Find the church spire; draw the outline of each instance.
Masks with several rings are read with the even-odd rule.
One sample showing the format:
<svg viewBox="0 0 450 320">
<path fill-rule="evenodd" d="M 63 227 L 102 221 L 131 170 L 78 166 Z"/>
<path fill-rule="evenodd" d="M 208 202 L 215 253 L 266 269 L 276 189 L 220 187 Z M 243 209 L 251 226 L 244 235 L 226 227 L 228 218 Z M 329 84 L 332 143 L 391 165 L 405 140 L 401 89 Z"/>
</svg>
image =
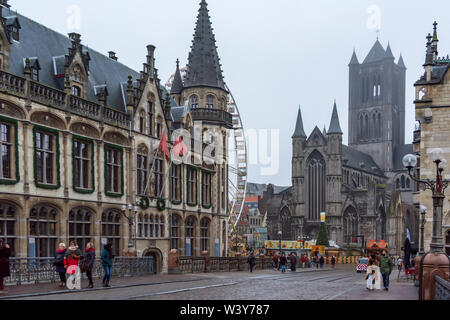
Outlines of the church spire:
<svg viewBox="0 0 450 320">
<path fill-rule="evenodd" d="M 179 65 L 179 61 L 177 58 L 176 65 L 176 70 L 174 78 L 172 85 L 170 94 L 179 94 L 182 92 L 183 88 L 183 84 L 180 70 Z"/>
<path fill-rule="evenodd" d="M 203 86 L 219 88 L 225 90 L 225 84 L 217 51 L 215 38 L 209 15 L 206 0 L 201 1 L 196 24 L 194 37 L 189 55 L 186 76 L 184 86 L 186 88 L 190 87 Z"/>
<path fill-rule="evenodd" d="M 406 67 L 401 53 L 400 56 L 398 63 L 397 63 L 399 67 L 406 69 Z"/>
<path fill-rule="evenodd" d="M 389 42 L 386 50 L 385 58 L 388 59 L 396 60 L 395 59 L 395 58 L 392 52 L 390 45 L 390 44 Z"/>
<path fill-rule="evenodd" d="M 359 65 L 359 62 L 354 48 L 351 60 L 349 64 L 349 66 L 354 65 Z"/>
<path fill-rule="evenodd" d="M 299 106 L 298 116 L 297 119 L 296 128 L 294 134 L 292 138 L 295 138 L 302 137 L 306 138 L 306 135 L 304 131 L 302 116 L 301 111 L 301 107 Z"/>
<path fill-rule="evenodd" d="M 336 102 L 335 100 L 334 104 L 332 116 L 329 129 L 328 131 L 328 135 L 331 134 L 343 134 L 343 133 L 341 129 L 338 115 Z"/>
</svg>

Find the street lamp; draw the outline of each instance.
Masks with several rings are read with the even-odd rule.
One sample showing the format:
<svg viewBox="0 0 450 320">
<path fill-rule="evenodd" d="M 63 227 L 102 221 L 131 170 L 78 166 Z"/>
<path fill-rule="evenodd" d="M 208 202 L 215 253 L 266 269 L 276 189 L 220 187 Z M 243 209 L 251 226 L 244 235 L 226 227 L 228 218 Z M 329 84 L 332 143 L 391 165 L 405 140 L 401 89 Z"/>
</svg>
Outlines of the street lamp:
<svg viewBox="0 0 450 320">
<path fill-rule="evenodd" d="M 133 247 L 133 234 L 132 229 L 134 222 L 135 216 L 137 215 L 138 207 L 136 206 L 133 207 L 132 203 L 127 205 L 123 205 L 121 209 L 122 209 L 122 213 L 124 217 L 128 220 L 129 228 L 129 236 L 128 247 L 131 248 Z M 126 212 L 128 208 L 129 213 L 127 216 Z M 134 210 L 134 217 L 133 214 L 133 208 Z"/>
<path fill-rule="evenodd" d="M 421 226 L 420 241 L 419 255 L 423 255 L 425 253 L 424 250 L 424 230 L 426 219 L 427 207 L 423 205 L 420 205 L 421 222 Z"/>
<path fill-rule="evenodd" d="M 433 285 L 435 273 L 439 274 L 446 280 L 450 261 L 449 257 L 445 254 L 442 235 L 442 223 L 444 192 L 450 181 L 448 180 L 443 180 L 442 173 L 447 164 L 447 160 L 443 156 L 443 151 L 439 147 L 431 151 L 430 156 L 436 167 L 436 179 L 434 180 L 417 178 L 411 174 L 411 170 L 417 165 L 417 156 L 410 154 L 406 155 L 403 159 L 403 165 L 408 171 L 409 176 L 415 181 L 423 184 L 425 190 L 428 189 L 432 191 L 433 205 L 433 214 L 432 239 L 429 252 L 421 256 L 419 265 L 420 269 L 419 278 L 419 299 L 424 300 L 433 299 L 434 295 Z M 423 244 L 424 238 L 423 232 L 425 220 L 426 208 L 421 207 L 422 220 L 421 241 L 421 251 L 424 252 Z"/>
<path fill-rule="evenodd" d="M 282 232 L 280 229 L 278 232 L 279 239 L 279 243 L 280 255 L 281 253 L 281 248 L 282 236 Z"/>
</svg>

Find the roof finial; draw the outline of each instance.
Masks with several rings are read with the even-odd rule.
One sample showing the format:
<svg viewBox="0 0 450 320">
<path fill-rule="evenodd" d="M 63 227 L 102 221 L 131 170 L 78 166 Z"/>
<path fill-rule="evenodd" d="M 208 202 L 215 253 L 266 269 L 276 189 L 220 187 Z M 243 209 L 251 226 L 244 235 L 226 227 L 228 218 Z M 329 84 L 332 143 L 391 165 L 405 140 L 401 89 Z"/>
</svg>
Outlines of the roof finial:
<svg viewBox="0 0 450 320">
<path fill-rule="evenodd" d="M 377 38 L 377 42 L 379 39 L 379 37 L 380 29 L 377 29 L 376 31 L 377 37 L 376 35 Z"/>
</svg>

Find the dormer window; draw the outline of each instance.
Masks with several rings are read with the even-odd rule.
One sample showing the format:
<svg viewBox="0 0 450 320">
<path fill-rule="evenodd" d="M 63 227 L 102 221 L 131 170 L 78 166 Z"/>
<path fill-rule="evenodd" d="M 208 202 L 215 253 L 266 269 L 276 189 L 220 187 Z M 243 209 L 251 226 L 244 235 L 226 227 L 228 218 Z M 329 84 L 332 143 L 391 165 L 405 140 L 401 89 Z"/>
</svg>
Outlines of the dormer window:
<svg viewBox="0 0 450 320">
<path fill-rule="evenodd" d="M 19 41 L 19 31 L 17 27 L 15 26 L 11 26 L 10 28 L 11 36 L 14 40 Z"/>
<path fill-rule="evenodd" d="M 78 65 L 74 67 L 73 70 L 72 76 L 72 80 L 80 82 L 82 81 L 81 76 L 81 69 Z"/>
<path fill-rule="evenodd" d="M 33 67 L 32 69 L 31 67 L 31 80 L 38 82 L 39 82 L 39 71 L 38 69 Z"/>
<path fill-rule="evenodd" d="M 72 86 L 72 95 L 79 97 L 81 97 L 81 88 L 77 86 Z"/>
</svg>

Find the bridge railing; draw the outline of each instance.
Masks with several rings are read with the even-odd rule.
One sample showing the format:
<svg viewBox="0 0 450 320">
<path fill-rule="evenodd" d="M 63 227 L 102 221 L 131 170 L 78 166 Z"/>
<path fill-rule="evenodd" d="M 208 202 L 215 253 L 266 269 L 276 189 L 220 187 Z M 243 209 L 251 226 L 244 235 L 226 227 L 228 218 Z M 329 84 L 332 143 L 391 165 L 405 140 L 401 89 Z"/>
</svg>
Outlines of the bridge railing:
<svg viewBox="0 0 450 320">
<path fill-rule="evenodd" d="M 434 275 L 435 285 L 435 300 L 450 300 L 450 282 L 443 279 L 438 275 Z"/>
<path fill-rule="evenodd" d="M 49 282 L 54 283 L 59 281 L 59 276 L 54 265 L 54 258 L 10 258 L 10 277 L 5 279 L 5 283 L 11 285 L 36 284 Z M 112 277 L 129 277 L 151 275 L 155 273 L 153 257 L 115 257 L 113 261 Z M 101 258 L 97 258 L 94 262 L 92 273 L 94 278 L 101 278 L 104 274 Z M 83 272 L 82 279 L 87 278 Z"/>
</svg>

